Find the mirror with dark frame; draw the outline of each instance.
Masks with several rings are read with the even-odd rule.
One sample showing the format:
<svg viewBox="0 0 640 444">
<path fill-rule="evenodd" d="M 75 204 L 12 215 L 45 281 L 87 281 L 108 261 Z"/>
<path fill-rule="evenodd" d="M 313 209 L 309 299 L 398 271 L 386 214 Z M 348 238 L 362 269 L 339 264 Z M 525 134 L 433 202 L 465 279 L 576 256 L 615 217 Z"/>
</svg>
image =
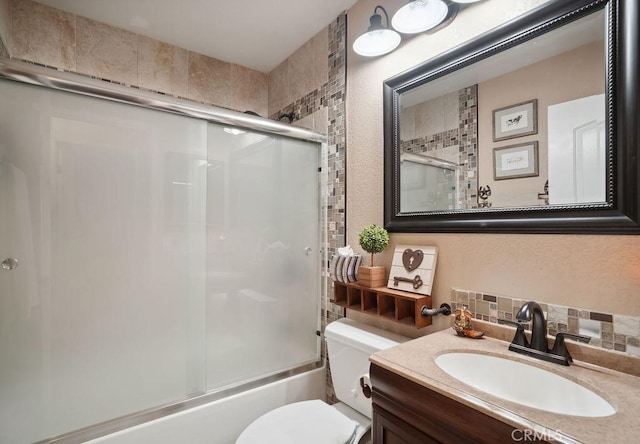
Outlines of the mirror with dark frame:
<svg viewBox="0 0 640 444">
<path fill-rule="evenodd" d="M 637 83 L 639 6 L 635 0 L 556 0 L 548 3 L 473 40 L 384 82 L 385 156 L 385 227 L 392 232 L 491 232 L 640 234 L 639 214 L 638 105 L 640 97 Z"/>
</svg>

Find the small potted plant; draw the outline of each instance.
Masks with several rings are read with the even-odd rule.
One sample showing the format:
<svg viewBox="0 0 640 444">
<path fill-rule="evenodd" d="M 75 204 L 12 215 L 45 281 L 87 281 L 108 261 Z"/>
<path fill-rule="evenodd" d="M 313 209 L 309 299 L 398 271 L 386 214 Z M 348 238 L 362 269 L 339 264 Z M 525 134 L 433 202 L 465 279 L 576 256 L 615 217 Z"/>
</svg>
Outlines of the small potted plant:
<svg viewBox="0 0 640 444">
<path fill-rule="evenodd" d="M 372 288 L 384 286 L 386 281 L 385 268 L 381 266 L 374 266 L 374 254 L 382 252 L 388 246 L 389 240 L 388 232 L 382 227 L 373 224 L 364 228 L 359 235 L 359 243 L 363 250 L 371 254 L 371 267 L 361 266 L 358 269 L 358 283 L 363 286 Z"/>
</svg>

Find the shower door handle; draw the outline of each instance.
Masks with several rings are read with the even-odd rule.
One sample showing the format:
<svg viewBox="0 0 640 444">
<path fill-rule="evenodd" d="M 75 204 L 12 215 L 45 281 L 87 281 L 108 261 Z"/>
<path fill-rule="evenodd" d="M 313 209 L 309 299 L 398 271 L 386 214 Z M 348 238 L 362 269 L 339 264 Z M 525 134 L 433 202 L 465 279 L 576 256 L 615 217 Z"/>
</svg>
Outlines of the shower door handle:
<svg viewBox="0 0 640 444">
<path fill-rule="evenodd" d="M 19 261 L 17 259 L 13 258 L 6 258 L 1 264 L 2 269 L 5 270 L 9 271 L 15 269 L 19 265 Z"/>
</svg>

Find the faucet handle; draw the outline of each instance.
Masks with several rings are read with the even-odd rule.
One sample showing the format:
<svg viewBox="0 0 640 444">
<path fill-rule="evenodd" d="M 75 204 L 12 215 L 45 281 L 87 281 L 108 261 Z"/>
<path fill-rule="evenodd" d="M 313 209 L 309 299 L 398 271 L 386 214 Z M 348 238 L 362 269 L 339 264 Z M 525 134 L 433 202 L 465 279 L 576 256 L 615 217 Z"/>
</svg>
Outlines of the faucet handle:
<svg viewBox="0 0 640 444">
<path fill-rule="evenodd" d="M 565 339 L 569 339 L 584 343 L 588 343 L 591 338 L 587 336 L 580 335 L 562 332 L 556 333 L 556 338 L 552 349 L 550 353 L 566 358 L 567 362 L 569 363 L 573 362 L 573 360 L 567 348 L 566 349 Z"/>
<path fill-rule="evenodd" d="M 508 325 L 516 327 L 516 332 L 511 344 L 514 344 L 525 347 L 530 347 L 529 342 L 525 335 L 524 328 L 525 322 L 506 320 L 508 319 L 498 319 L 498 324 Z"/>
<path fill-rule="evenodd" d="M 558 332 L 556 335 L 556 339 L 559 335 L 566 339 L 570 339 L 578 342 L 585 343 L 589 343 L 591 338 L 592 337 L 582 335 L 563 332 Z"/>
</svg>

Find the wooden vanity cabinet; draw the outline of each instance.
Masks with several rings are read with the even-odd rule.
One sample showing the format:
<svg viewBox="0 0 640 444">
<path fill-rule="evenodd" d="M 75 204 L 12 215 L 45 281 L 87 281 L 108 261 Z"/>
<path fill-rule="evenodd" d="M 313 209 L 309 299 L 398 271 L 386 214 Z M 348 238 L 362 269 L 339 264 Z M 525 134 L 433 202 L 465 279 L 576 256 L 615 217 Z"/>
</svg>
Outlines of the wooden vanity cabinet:
<svg viewBox="0 0 640 444">
<path fill-rule="evenodd" d="M 521 437 L 522 433 L 513 435 L 514 428 L 480 412 L 372 363 L 370 369 L 370 375 L 373 392 L 373 418 L 372 432 L 373 444 L 414 444 L 447 443 L 455 444 L 466 443 L 485 443 L 489 444 L 515 442 L 514 437 Z"/>
</svg>

